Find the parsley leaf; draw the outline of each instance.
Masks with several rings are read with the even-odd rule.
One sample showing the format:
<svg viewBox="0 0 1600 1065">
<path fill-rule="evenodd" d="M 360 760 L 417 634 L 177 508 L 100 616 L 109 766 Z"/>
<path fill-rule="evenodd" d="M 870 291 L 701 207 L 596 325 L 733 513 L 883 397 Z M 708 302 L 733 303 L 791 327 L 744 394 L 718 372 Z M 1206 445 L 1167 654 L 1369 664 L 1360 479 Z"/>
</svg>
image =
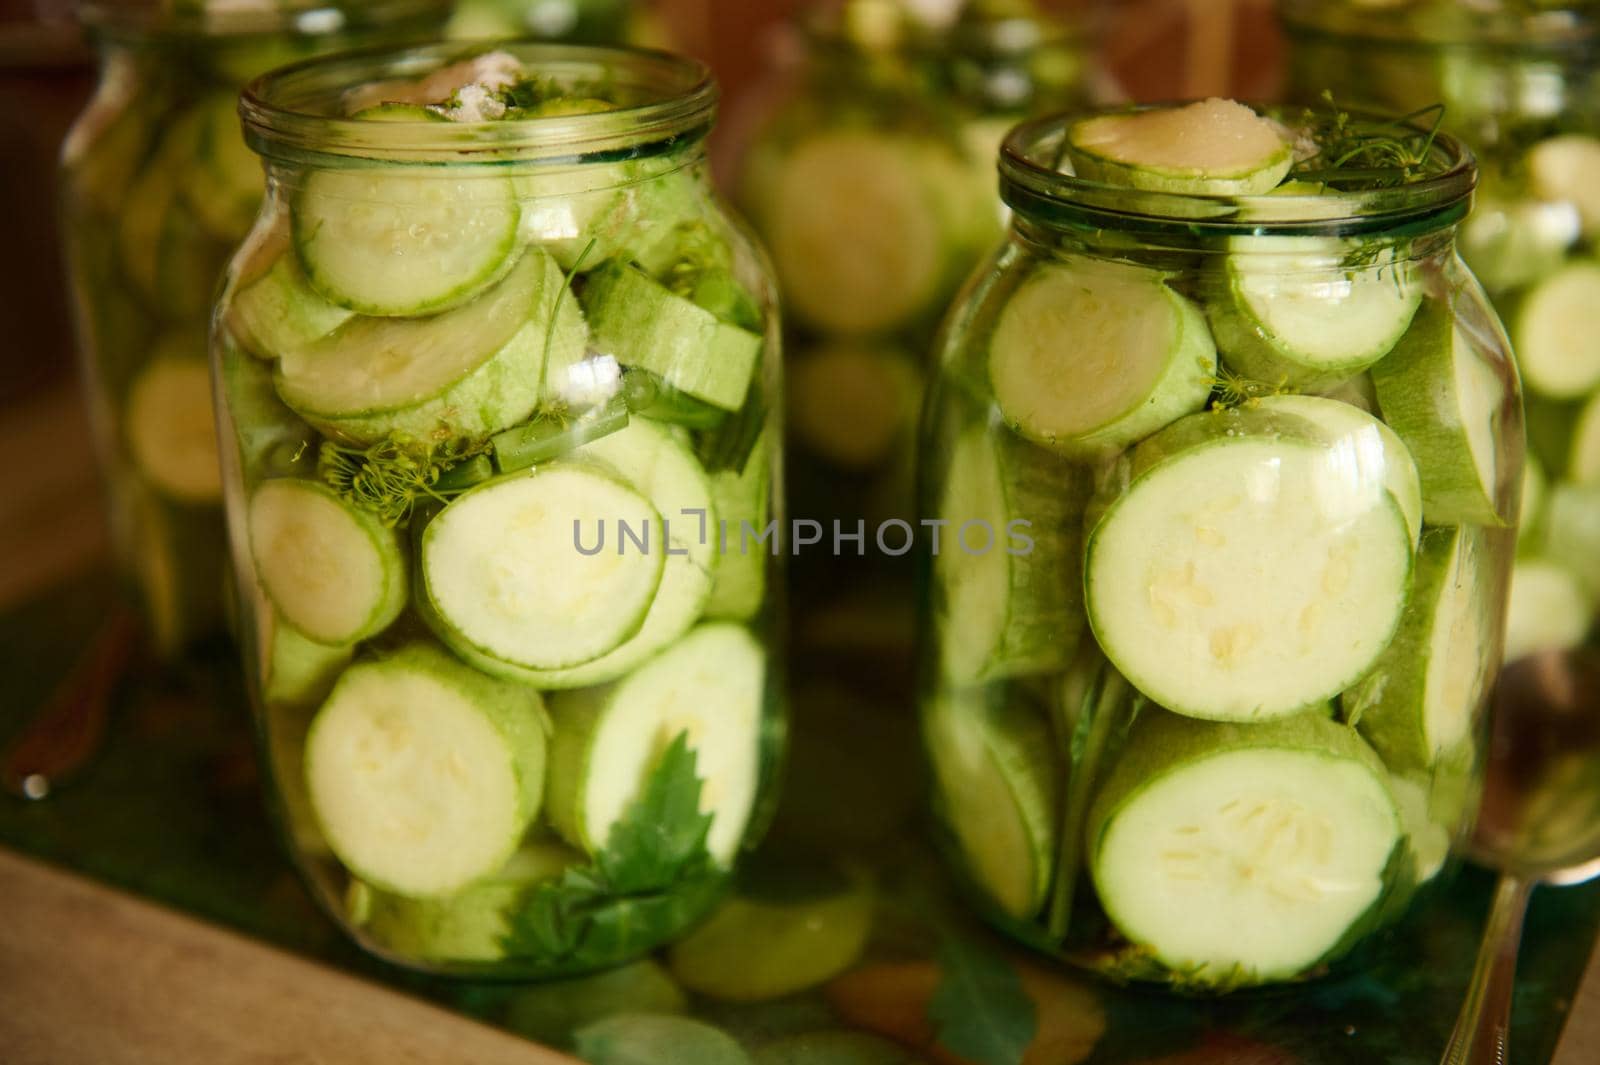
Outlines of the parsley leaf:
<svg viewBox="0 0 1600 1065">
<path fill-rule="evenodd" d="M 640 794 L 611 829 L 605 847 L 587 864 L 567 869 L 561 877 L 532 886 L 512 915 L 505 944 L 509 954 L 571 969 L 606 964 L 661 944 L 709 907 L 725 887 L 726 875 L 712 860 L 705 844 L 712 817 L 699 811 L 701 783 L 695 771 L 696 758 L 684 734 L 679 734 L 658 761 Z"/>
<path fill-rule="evenodd" d="M 942 978 L 926 1009 L 940 1045 L 956 1056 L 979 1065 L 1019 1065 L 1037 1030 L 1036 1006 L 1022 986 L 1018 973 L 1006 959 L 977 943 L 951 935 L 942 944 L 939 955 Z"/>
</svg>

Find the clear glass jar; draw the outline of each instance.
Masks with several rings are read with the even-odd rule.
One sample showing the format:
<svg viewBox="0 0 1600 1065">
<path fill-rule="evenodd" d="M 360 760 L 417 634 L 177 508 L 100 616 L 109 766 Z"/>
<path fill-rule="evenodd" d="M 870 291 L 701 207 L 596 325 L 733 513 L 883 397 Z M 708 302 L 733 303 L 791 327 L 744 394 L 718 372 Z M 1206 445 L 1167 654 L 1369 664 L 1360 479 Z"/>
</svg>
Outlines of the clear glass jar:
<svg viewBox="0 0 1600 1065">
<path fill-rule="evenodd" d="M 715 114 L 716 86 L 703 66 L 659 53 L 523 43 L 483 54 L 459 44 L 352 55 L 288 67 L 252 84 L 242 102 L 248 142 L 267 162 L 267 196 L 247 243 L 230 265 L 213 332 L 224 479 L 246 669 L 281 816 L 316 895 L 363 946 L 399 964 L 456 974 L 542 976 L 612 965 L 671 940 L 703 914 L 764 824 L 781 737 L 776 640 L 781 447 L 775 433 L 780 359 L 773 291 L 759 255 L 712 194 L 702 145 Z"/>
<path fill-rule="evenodd" d="M 585 43 L 616 43 L 627 39 L 637 15 L 634 0 L 460 0 L 449 23 L 449 37 L 465 39 L 494 39 L 524 37 Z"/>
<path fill-rule="evenodd" d="M 946 851 L 985 914 L 1022 941 L 1110 976 L 1210 991 L 1310 977 L 1403 910 L 1419 887 L 1438 876 L 1477 799 L 1483 706 L 1497 669 L 1524 443 L 1518 385 L 1496 317 L 1454 248 L 1476 175 L 1469 152 L 1445 136 L 1432 147 L 1439 174 L 1394 188 L 1351 193 L 1288 185 L 1280 193 L 1234 198 L 1132 190 L 1059 173 L 1066 117 L 1025 123 L 1008 138 L 1000 160 L 1002 195 L 1015 213 L 1008 238 L 951 310 L 922 428 L 921 512 L 933 529 L 923 645 L 922 720 Z"/>
<path fill-rule="evenodd" d="M 154 649 L 169 659 L 222 626 L 225 550 L 205 335 L 214 291 L 228 257 L 251 226 L 262 192 L 261 168 L 240 137 L 235 99 L 242 83 L 274 66 L 320 52 L 419 36 L 442 24 L 448 6 L 435 0 L 389 0 L 374 4 L 291 3 L 266 7 L 105 0 L 82 8 L 101 60 L 99 88 L 66 140 L 63 159 L 63 223 L 84 377 L 106 485 L 118 566 L 141 607 Z"/>
<path fill-rule="evenodd" d="M 797 556 L 797 633 L 803 643 L 839 642 L 842 613 L 867 620 L 847 625 L 850 632 L 908 655 L 913 626 L 903 607 L 910 601 L 911 560 L 876 549 L 832 551 L 833 522 L 848 536 L 864 523 L 867 545 L 883 521 L 908 519 L 913 511 L 915 429 L 934 326 L 951 295 L 1003 229 L 1003 210 L 995 195 L 991 162 L 1005 129 L 1027 115 L 1080 104 L 1085 97 L 1090 40 L 1083 25 L 1048 16 L 1032 2 L 975 0 L 943 28 L 916 23 L 903 5 L 882 0 L 850 0 L 839 9 L 803 22 L 804 59 L 757 128 L 738 168 L 737 198 L 772 254 L 792 332 L 787 370 L 791 505 L 796 517 L 822 522 L 824 546 Z"/>
<path fill-rule="evenodd" d="M 1461 252 L 1505 318 L 1528 397 L 1529 460 L 1506 643 L 1507 657 L 1583 643 L 1600 609 L 1600 340 L 1600 268 L 1594 264 L 1600 230 L 1600 7 L 1592 3 L 1467 5 L 1420 0 L 1381 9 L 1357 3 L 1279 0 L 1291 44 L 1291 92 L 1308 101 L 1330 91 L 1336 99 L 1407 111 L 1443 103 L 1445 126 L 1465 138 L 1479 157 L 1483 177 L 1472 216 L 1461 229 Z"/>
</svg>

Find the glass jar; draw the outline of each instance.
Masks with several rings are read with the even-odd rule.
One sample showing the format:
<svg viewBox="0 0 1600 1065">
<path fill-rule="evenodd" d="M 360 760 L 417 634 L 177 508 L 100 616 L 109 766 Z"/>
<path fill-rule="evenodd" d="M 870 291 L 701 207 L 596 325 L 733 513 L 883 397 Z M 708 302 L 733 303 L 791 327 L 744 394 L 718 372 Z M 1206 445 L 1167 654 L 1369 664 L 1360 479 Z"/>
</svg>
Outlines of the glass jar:
<svg viewBox="0 0 1600 1065">
<path fill-rule="evenodd" d="M 63 160 L 63 223 L 84 377 L 108 499 L 118 566 L 143 611 L 152 645 L 169 659 L 221 627 L 225 549 L 205 332 L 214 291 L 228 256 L 251 226 L 263 189 L 260 166 L 239 135 L 235 98 L 243 82 L 275 65 L 314 53 L 420 35 L 442 23 L 448 6 L 434 0 L 388 0 L 375 4 L 290 3 L 268 8 L 110 0 L 84 5 L 83 16 L 101 57 L 99 89 L 65 141 Z"/>
<path fill-rule="evenodd" d="M 1507 657 L 1583 643 L 1600 607 L 1600 346 L 1588 338 L 1600 337 L 1600 270 L 1594 260 L 1600 221 L 1600 9 L 1594 3 L 1466 5 L 1422 0 L 1379 10 L 1370 5 L 1279 0 L 1291 44 L 1291 93 L 1308 101 L 1330 91 L 1336 99 L 1407 111 L 1443 103 L 1445 125 L 1468 141 L 1479 158 L 1483 177 L 1473 213 L 1461 231 L 1461 252 L 1505 318 L 1528 397 L 1529 459 L 1506 642 Z"/>
<path fill-rule="evenodd" d="M 284 68 L 252 84 L 242 102 L 248 141 L 267 163 L 267 197 L 246 244 L 231 263 L 212 331 L 226 502 L 242 614 L 245 666 L 280 812 L 316 896 L 363 946 L 399 964 L 454 974 L 540 976 L 609 966 L 670 941 L 704 913 L 763 824 L 781 739 L 776 644 L 780 445 L 775 432 L 780 360 L 773 292 L 760 257 L 712 194 L 702 145 L 714 118 L 716 88 L 704 66 L 660 53 L 517 43 L 486 54 L 458 44 L 351 55 Z"/>
<path fill-rule="evenodd" d="M 1067 117 L 1025 123 L 1008 138 L 1000 159 L 1002 195 L 1015 213 L 1008 237 L 952 309 L 924 416 L 920 508 L 932 532 L 920 708 L 946 851 L 985 914 L 1022 941 L 1114 977 L 1209 991 L 1310 977 L 1403 910 L 1418 888 L 1437 877 L 1476 803 L 1483 705 L 1497 668 L 1524 445 L 1518 385 L 1496 317 L 1454 248 L 1476 175 L 1469 152 L 1444 135 L 1432 146 L 1438 174 L 1393 188 L 1348 193 L 1302 186 L 1250 197 L 1194 196 L 1101 184 L 1058 172 Z"/>
<path fill-rule="evenodd" d="M 804 58 L 788 87 L 760 122 L 738 170 L 738 199 L 774 258 L 791 332 L 787 395 L 791 505 L 797 517 L 819 521 L 823 544 L 796 556 L 796 629 L 801 644 L 858 644 L 862 638 L 909 658 L 911 562 L 875 545 L 875 529 L 913 514 L 915 428 L 933 330 L 944 305 L 1004 226 L 990 164 L 1005 129 L 1030 113 L 1078 105 L 1086 92 L 1089 38 L 1080 24 L 1048 16 L 1030 0 L 974 0 L 946 25 L 919 24 L 906 5 L 884 0 L 849 0 L 841 9 L 803 22 Z M 833 538 L 836 529 L 847 537 L 865 529 L 864 550 Z"/>
<path fill-rule="evenodd" d="M 465 39 L 495 39 L 521 37 L 589 43 L 615 43 L 627 38 L 637 17 L 634 0 L 460 0 L 448 28 L 449 37 Z"/>
</svg>

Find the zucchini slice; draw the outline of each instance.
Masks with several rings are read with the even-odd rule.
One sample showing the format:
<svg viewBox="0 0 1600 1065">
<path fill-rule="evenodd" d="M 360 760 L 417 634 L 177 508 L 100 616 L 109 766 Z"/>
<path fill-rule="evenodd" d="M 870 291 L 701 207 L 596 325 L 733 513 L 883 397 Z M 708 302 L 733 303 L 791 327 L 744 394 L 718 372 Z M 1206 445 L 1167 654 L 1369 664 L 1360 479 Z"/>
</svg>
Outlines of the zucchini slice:
<svg viewBox="0 0 1600 1065">
<path fill-rule="evenodd" d="M 1572 133 L 1543 140 L 1531 150 L 1526 161 L 1530 190 L 1536 198 L 1547 202 L 1571 204 L 1577 211 L 1584 236 L 1591 236 L 1600 231 L 1600 139 L 1584 134 Z"/>
<path fill-rule="evenodd" d="M 515 851 L 540 807 L 545 771 L 545 741 L 540 694 L 526 687 L 494 681 L 467 667 L 430 643 L 413 643 L 384 658 L 351 666 L 341 677 L 313 721 L 307 739 L 305 769 L 310 802 L 330 848 L 356 877 L 384 890 L 411 897 L 449 896 L 501 868 Z"/>
<path fill-rule="evenodd" d="M 352 317 L 354 312 L 328 301 L 309 285 L 294 253 L 286 250 L 261 276 L 237 290 L 228 306 L 227 322 L 240 343 L 256 357 L 271 360 L 304 347 L 328 335 Z"/>
<path fill-rule="evenodd" d="M 367 444 L 392 435 L 414 441 L 436 442 L 443 436 L 479 439 L 524 421 L 539 403 L 545 361 L 569 363 L 582 357 L 587 335 L 576 301 L 568 295 L 560 269 L 546 253 L 531 248 L 499 284 L 468 305 L 430 317 L 410 319 L 354 317 L 320 340 L 283 354 L 277 369 L 277 387 L 285 403 L 309 422 L 335 436 Z"/>
<path fill-rule="evenodd" d="M 1152 108 L 1122 114 L 1100 115 L 1078 121 L 1067 131 L 1066 150 L 1079 177 L 1151 191 L 1196 195 L 1257 195 L 1269 192 L 1284 180 L 1293 164 L 1292 147 L 1277 124 L 1235 101 L 1214 98 L 1180 107 Z"/>
<path fill-rule="evenodd" d="M 1204 317 L 1196 306 L 1166 285 L 1158 275 L 1144 270 L 1109 271 L 1084 264 L 1052 264 L 1041 267 L 1011 295 L 1001 312 L 989 344 L 988 373 L 998 407 L 1006 422 L 1028 439 L 1071 456 L 1094 457 L 1114 452 L 1205 406 L 1216 375 L 1216 350 Z"/>
<path fill-rule="evenodd" d="M 582 296 L 597 347 L 613 355 L 621 365 L 637 367 L 658 375 L 669 386 L 723 410 L 734 411 L 743 406 L 763 342 L 762 336 L 717 319 L 716 315 L 664 287 L 635 266 L 618 263 L 592 275 Z"/>
<path fill-rule="evenodd" d="M 1407 331 L 1423 294 L 1406 263 L 1394 261 L 1392 254 L 1369 266 L 1340 266 L 1341 242 L 1293 241 L 1296 252 L 1278 251 L 1291 245 L 1280 238 L 1246 238 L 1235 241 L 1225 263 L 1225 292 L 1207 308 L 1221 358 L 1235 370 L 1254 380 L 1306 390 L 1326 389 L 1366 369 L 1389 353 Z"/>
<path fill-rule="evenodd" d="M 150 359 L 131 386 L 126 414 L 128 443 L 135 465 L 159 492 L 182 503 L 212 503 L 221 499 L 221 479 L 210 372 L 205 356 L 204 336 L 174 334 L 158 340 Z"/>
<path fill-rule="evenodd" d="M 958 689 L 935 696 L 927 711 L 924 730 L 943 819 L 965 859 L 964 866 L 975 883 L 1005 914 L 1025 921 L 1039 912 L 1047 896 L 1056 847 L 1056 820 L 1061 782 L 1054 758 L 1057 747 L 1044 714 L 1022 704 L 989 704 L 982 690 Z"/>
<path fill-rule="evenodd" d="M 1314 712 L 1257 725 L 1202 723 L 1153 709 L 1139 717 L 1121 757 L 1097 796 L 1088 832 L 1092 877 L 1109 918 L 1126 937 L 1193 981 L 1233 985 L 1287 979 L 1305 973 L 1338 951 L 1348 932 L 1386 892 L 1392 855 L 1402 842 L 1400 819 L 1383 764 L 1355 731 Z"/>
<path fill-rule="evenodd" d="M 1474 524 L 1500 526 L 1509 524 L 1511 516 L 1502 512 L 1502 472 L 1498 428 L 1510 390 L 1501 368 L 1492 364 L 1471 338 L 1454 324 L 1447 307 L 1429 302 L 1420 309 L 1410 329 L 1393 351 L 1370 370 L 1385 421 L 1403 440 L 1415 460 L 1421 482 L 1424 518 L 1432 525 Z"/>
<path fill-rule="evenodd" d="M 1579 577 L 1564 565 L 1544 559 L 1518 559 L 1513 569 L 1506 623 L 1504 659 L 1508 662 L 1535 652 L 1568 650 L 1583 643 L 1594 621 L 1594 602 Z"/>
<path fill-rule="evenodd" d="M 351 506 L 320 481 L 280 477 L 263 482 L 250 497 L 247 519 L 250 547 L 262 586 L 285 619 L 315 642 L 336 645 L 356 643 L 386 628 L 405 607 L 408 583 L 401 545 L 396 531 L 384 527 L 371 512 Z"/>
<path fill-rule="evenodd" d="M 1471 527 L 1440 527 L 1427 531 L 1417 556 L 1410 602 L 1396 638 L 1371 673 L 1341 697 L 1346 719 L 1355 724 L 1393 770 L 1424 769 L 1469 739 L 1486 694 L 1496 625 L 1486 584 L 1492 564 L 1483 535 Z"/>
<path fill-rule="evenodd" d="M 1511 328 L 1513 346 L 1527 387 L 1549 398 L 1568 399 L 1583 397 L 1600 385 L 1600 264 L 1584 261 L 1571 263 L 1534 286 L 1517 305 Z"/>
<path fill-rule="evenodd" d="M 555 463 L 488 482 L 459 496 L 428 524 L 422 536 L 420 573 L 430 617 L 437 634 L 460 655 L 494 674 L 522 680 L 525 671 L 560 669 L 595 660 L 616 648 L 639 631 L 662 582 L 665 561 L 660 514 L 647 498 L 606 470 L 574 463 Z M 625 550 L 620 531 L 624 525 L 645 539 L 646 547 Z M 609 531 L 616 542 L 608 547 L 605 535 Z"/>
<path fill-rule="evenodd" d="M 313 169 L 296 197 L 293 212 L 293 241 L 313 285 L 333 302 L 371 316 L 405 316 L 430 314 L 470 299 L 506 272 L 516 250 L 520 215 L 514 188 L 509 180 L 437 168 L 436 172 L 417 175 L 408 168 Z"/>
<path fill-rule="evenodd" d="M 1106 655 L 1133 685 L 1161 706 L 1198 718 L 1249 721 L 1284 715 L 1327 701 L 1365 674 L 1390 642 L 1405 608 L 1413 554 L 1412 528 L 1382 473 L 1350 463 L 1345 432 L 1331 432 L 1318 420 L 1262 406 L 1191 415 L 1144 442 L 1131 455 L 1123 487 L 1089 534 L 1085 569 L 1089 623 Z M 1372 419 L 1354 407 L 1308 396 L 1300 402 L 1334 405 L 1341 419 Z"/>
<path fill-rule="evenodd" d="M 682 733 L 695 754 L 695 771 L 701 781 L 700 810 L 712 817 L 705 846 L 717 862 L 730 864 L 742 843 L 759 788 L 761 720 L 765 697 L 767 659 L 759 642 L 745 629 L 729 622 L 702 625 L 633 672 L 612 684 L 552 695 L 549 709 L 554 724 L 547 798 L 550 821 L 567 840 L 591 854 L 605 846 L 612 826 L 635 800 L 660 754 Z"/>
<path fill-rule="evenodd" d="M 941 648 L 947 679 L 962 684 L 1065 668 L 1084 625 L 1082 605 L 1082 511 L 1091 489 L 1088 472 L 1001 429 L 978 423 L 963 432 L 953 447 L 939 514 L 950 522 L 933 565 L 940 596 Z M 1025 545 L 1013 540 L 1013 528 L 1029 538 Z"/>
</svg>

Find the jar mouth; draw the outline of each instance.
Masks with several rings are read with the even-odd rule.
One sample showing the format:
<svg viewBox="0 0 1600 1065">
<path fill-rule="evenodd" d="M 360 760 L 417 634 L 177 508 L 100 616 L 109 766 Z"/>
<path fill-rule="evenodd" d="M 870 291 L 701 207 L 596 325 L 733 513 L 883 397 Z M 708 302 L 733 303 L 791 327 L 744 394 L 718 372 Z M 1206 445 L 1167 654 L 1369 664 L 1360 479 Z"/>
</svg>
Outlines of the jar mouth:
<svg viewBox="0 0 1600 1065">
<path fill-rule="evenodd" d="M 1442 131 L 1433 137 L 1431 151 L 1440 169 L 1426 178 L 1392 187 L 1355 191 L 1326 190 L 1307 194 L 1204 195 L 1144 190 L 1090 180 L 1060 170 L 1067 130 L 1076 122 L 1093 115 L 1127 113 L 1127 108 L 1079 111 L 1042 117 L 1016 126 L 1002 144 L 998 162 L 1002 198 L 1016 213 L 1044 224 L 1155 233 L 1179 230 L 1216 236 L 1283 235 L 1352 235 L 1385 231 L 1404 226 L 1416 234 L 1447 226 L 1463 218 L 1478 177 L 1475 157 L 1463 143 Z M 1258 112 L 1271 115 L 1293 109 L 1261 107 Z M 1144 104 L 1138 110 L 1181 104 Z M 1352 113 L 1358 117 L 1392 117 Z"/>
<path fill-rule="evenodd" d="M 503 166 L 525 161 L 625 160 L 662 154 L 704 138 L 715 118 L 718 85 L 706 64 L 680 56 L 643 49 L 522 42 L 450 42 L 407 48 L 367 49 L 303 61 L 266 74 L 247 85 L 239 103 L 248 143 L 265 158 L 313 165 L 349 160 Z M 345 117 L 340 106 L 349 91 L 376 81 L 422 78 L 439 68 L 491 52 L 514 55 L 529 76 L 573 86 L 603 86 L 624 101 L 618 106 L 601 112 L 470 122 L 442 121 L 365 121 Z"/>
<path fill-rule="evenodd" d="M 1387 44 L 1504 46 L 1517 50 L 1557 50 L 1595 43 L 1600 5 L 1590 0 L 1579 0 L 1560 7 L 1529 8 L 1506 0 L 1472 5 L 1446 0 L 1386 9 L 1342 0 L 1277 0 L 1278 15 L 1289 31 Z"/>
<path fill-rule="evenodd" d="M 451 9 L 451 0 L 284 0 L 264 3 L 235 2 L 227 3 L 201 2 L 175 9 L 168 0 L 82 0 L 78 7 L 78 19 L 93 32 L 118 37 L 197 37 L 275 35 L 324 36 L 352 30 L 390 27 L 431 17 L 442 23 Z"/>
</svg>

